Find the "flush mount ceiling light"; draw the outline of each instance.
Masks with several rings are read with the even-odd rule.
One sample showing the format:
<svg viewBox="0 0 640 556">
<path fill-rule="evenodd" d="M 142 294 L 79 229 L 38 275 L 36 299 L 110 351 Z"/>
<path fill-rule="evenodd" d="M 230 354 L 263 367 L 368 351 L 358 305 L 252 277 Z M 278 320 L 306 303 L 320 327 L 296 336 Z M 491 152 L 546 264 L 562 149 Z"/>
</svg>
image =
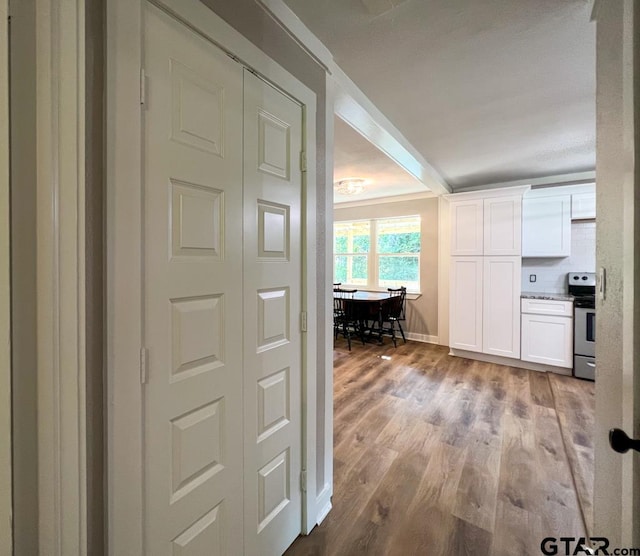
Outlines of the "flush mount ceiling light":
<svg viewBox="0 0 640 556">
<path fill-rule="evenodd" d="M 338 181 L 335 187 L 335 191 L 343 195 L 355 195 L 360 193 L 364 190 L 365 184 L 365 180 L 361 178 L 349 178 Z"/>
</svg>

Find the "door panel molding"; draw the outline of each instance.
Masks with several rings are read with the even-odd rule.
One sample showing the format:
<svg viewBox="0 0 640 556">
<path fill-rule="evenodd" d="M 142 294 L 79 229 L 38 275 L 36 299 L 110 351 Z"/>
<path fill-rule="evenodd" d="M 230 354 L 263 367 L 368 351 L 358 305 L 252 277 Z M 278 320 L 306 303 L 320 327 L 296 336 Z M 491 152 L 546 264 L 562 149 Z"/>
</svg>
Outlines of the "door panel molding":
<svg viewBox="0 0 640 556">
<path fill-rule="evenodd" d="M 142 488 L 143 475 L 142 450 L 142 386 L 140 380 L 140 350 L 142 343 L 141 301 L 142 291 L 141 115 L 140 90 L 142 23 L 143 0 L 107 0 L 107 219 L 107 298 L 108 464 L 108 506 L 109 555 L 144 553 Z M 208 8 L 196 0 L 165 0 L 152 3 L 178 19 L 297 101 L 303 106 L 303 142 L 309 168 L 316 168 L 315 94 L 228 25 Z M 314 171 L 305 174 L 302 222 L 304 233 L 302 310 L 308 312 L 308 331 L 303 336 L 303 387 L 303 461 L 306 468 L 306 488 L 309 495 L 303 503 L 303 532 L 309 532 L 317 520 L 316 495 L 316 326 L 316 176 Z M 214 515 L 207 523 L 212 527 L 217 523 Z"/>
</svg>

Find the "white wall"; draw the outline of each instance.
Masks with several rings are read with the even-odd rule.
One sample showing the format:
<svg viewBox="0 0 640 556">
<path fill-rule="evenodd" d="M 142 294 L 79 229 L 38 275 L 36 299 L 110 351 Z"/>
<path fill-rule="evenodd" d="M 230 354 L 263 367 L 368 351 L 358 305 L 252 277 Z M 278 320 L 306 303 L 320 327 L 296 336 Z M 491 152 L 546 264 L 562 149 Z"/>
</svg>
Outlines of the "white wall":
<svg viewBox="0 0 640 556">
<path fill-rule="evenodd" d="M 522 271 L 522 291 L 528 292 L 551 293 L 566 293 L 566 274 L 571 271 L 586 272 L 595 272 L 596 236 L 596 221 L 577 221 L 572 223 L 571 230 L 571 256 L 562 258 L 523 258 Z M 532 283 L 528 280 L 531 274 L 536 274 L 536 282 Z"/>
</svg>

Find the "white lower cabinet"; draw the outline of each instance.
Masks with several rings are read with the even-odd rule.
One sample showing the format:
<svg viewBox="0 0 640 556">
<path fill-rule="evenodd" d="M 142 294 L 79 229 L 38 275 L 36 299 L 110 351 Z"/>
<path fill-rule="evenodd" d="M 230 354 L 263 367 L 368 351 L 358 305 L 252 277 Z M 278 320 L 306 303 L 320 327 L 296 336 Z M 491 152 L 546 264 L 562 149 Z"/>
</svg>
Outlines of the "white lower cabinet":
<svg viewBox="0 0 640 556">
<path fill-rule="evenodd" d="M 482 316 L 483 302 L 483 263 L 484 257 L 479 256 L 475 257 L 452 257 L 450 271 L 451 282 L 450 287 L 450 347 L 467 351 L 482 352 L 483 348 L 483 320 Z"/>
<path fill-rule="evenodd" d="M 520 257 L 497 257 L 452 257 L 451 262 L 450 316 L 450 348 L 520 359 L 520 308 L 521 264 Z"/>
<path fill-rule="evenodd" d="M 512 358 L 520 359 L 520 304 L 521 282 L 521 257 L 509 257 L 497 256 L 495 257 L 484 257 L 483 274 L 483 353 Z"/>
<path fill-rule="evenodd" d="M 522 360 L 532 362 L 561 367 L 572 368 L 573 364 L 573 321 L 572 317 L 535 314 L 522 314 Z"/>
</svg>

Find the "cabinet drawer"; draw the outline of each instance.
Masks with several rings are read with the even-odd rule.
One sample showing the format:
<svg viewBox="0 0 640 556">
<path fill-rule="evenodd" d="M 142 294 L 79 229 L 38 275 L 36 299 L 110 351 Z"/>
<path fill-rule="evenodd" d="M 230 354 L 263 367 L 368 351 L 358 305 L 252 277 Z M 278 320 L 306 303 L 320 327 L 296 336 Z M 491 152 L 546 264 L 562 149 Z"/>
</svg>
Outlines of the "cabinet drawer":
<svg viewBox="0 0 640 556">
<path fill-rule="evenodd" d="M 523 298 L 521 301 L 521 307 L 522 313 L 533 314 L 563 316 L 572 317 L 573 315 L 573 303 L 569 301 L 550 300 Z"/>
</svg>

